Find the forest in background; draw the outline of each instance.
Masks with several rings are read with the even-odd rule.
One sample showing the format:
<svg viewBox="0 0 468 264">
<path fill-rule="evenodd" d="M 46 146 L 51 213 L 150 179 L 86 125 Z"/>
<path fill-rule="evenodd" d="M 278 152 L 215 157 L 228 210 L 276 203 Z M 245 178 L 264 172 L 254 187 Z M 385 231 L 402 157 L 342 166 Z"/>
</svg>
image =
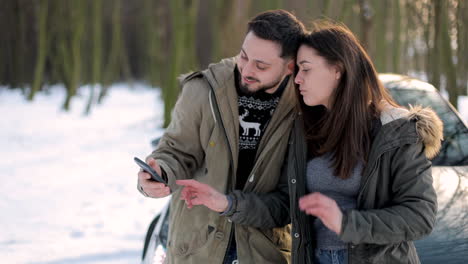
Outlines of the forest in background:
<svg viewBox="0 0 468 264">
<path fill-rule="evenodd" d="M 464 0 L 254 0 L 31 0 L 0 0 L 0 84 L 11 89 L 21 89 L 28 100 L 33 100 L 37 92 L 53 84 L 63 84 L 67 92 L 62 107 L 68 110 L 81 85 L 90 85 L 91 90 L 85 112 L 89 114 L 95 104 L 99 104 L 108 92 L 111 83 L 142 81 L 153 87 L 161 87 L 165 110 L 164 127 L 170 122 L 170 114 L 179 93 L 178 75 L 204 68 L 211 62 L 218 62 L 221 58 L 234 56 L 238 53 L 245 33 L 247 21 L 261 11 L 282 8 L 292 12 L 307 26 L 316 18 L 328 18 L 345 23 L 358 37 L 371 56 L 378 71 L 404 74 L 416 77 L 423 77 L 438 88 L 447 89 L 452 104 L 457 107 L 457 96 L 467 95 L 468 71 L 468 1 Z"/>
</svg>

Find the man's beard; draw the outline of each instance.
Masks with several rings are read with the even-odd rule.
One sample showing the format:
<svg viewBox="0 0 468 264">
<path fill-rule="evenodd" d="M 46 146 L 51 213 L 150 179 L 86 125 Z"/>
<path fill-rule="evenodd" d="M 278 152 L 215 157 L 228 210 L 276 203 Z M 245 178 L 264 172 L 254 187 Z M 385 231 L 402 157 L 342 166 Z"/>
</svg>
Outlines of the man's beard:
<svg viewBox="0 0 468 264">
<path fill-rule="evenodd" d="M 239 81 L 239 88 L 243 94 L 251 95 L 260 92 L 264 92 L 273 88 L 274 88 L 279 85 L 279 84 L 282 80 L 281 77 L 271 83 L 260 86 L 257 90 L 253 91 L 248 90 L 248 86 L 244 85 L 242 81 L 242 76 L 240 76 Z M 257 82 L 259 81 L 255 79 Z"/>
</svg>

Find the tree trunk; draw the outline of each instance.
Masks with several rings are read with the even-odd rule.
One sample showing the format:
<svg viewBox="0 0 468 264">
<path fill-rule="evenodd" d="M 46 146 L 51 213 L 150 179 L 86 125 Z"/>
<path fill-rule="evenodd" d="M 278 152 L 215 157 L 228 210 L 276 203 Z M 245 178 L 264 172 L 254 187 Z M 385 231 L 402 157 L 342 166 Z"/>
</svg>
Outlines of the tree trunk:
<svg viewBox="0 0 468 264">
<path fill-rule="evenodd" d="M 28 100 L 33 100 L 35 94 L 40 88 L 43 82 L 44 71 L 46 58 L 48 49 L 48 34 L 47 30 L 48 4 L 48 0 L 37 2 L 38 8 L 38 16 L 37 14 L 38 21 L 37 44 L 37 55 L 33 83 L 30 92 L 28 96 Z"/>
<path fill-rule="evenodd" d="M 388 52 L 387 37 L 387 25 L 388 17 L 385 13 L 388 9 L 388 1 L 375 0 L 374 4 L 376 8 L 375 24 L 377 30 L 374 31 L 375 37 L 375 43 L 376 43 L 373 55 L 373 58 L 377 71 L 382 72 L 387 72 L 387 60 L 386 60 Z"/>
<path fill-rule="evenodd" d="M 434 30 L 433 39 L 433 45 L 429 53 L 429 58 L 430 58 L 428 66 L 430 67 L 428 72 L 430 73 L 429 76 L 430 83 L 431 83 L 440 89 L 441 88 L 440 75 L 440 63 L 439 56 L 441 52 L 440 46 L 440 42 L 441 16 L 441 0 L 432 0 L 433 4 L 433 26 Z"/>
<path fill-rule="evenodd" d="M 68 110 L 70 109 L 71 98 L 75 96 L 80 83 L 81 74 L 82 68 L 82 63 L 81 52 L 84 30 L 85 21 L 84 18 L 84 7 L 83 2 L 79 1 L 71 1 L 70 12 L 70 23 L 73 30 L 70 39 L 69 47 L 68 56 L 71 56 L 71 62 L 70 67 L 71 67 L 69 79 L 69 85 L 67 88 L 67 95 L 65 101 L 63 105 L 63 109 Z"/>
<path fill-rule="evenodd" d="M 409 14 L 407 6 L 407 0 L 402 0 L 401 11 L 402 21 L 402 25 L 403 31 L 401 35 L 402 39 L 402 45 L 401 60 L 400 64 L 401 68 L 400 72 L 404 74 L 408 74 L 409 70 L 413 65 L 414 61 L 416 60 L 415 55 L 415 53 L 410 54 L 409 52 L 410 46 L 409 48 L 410 43 L 408 38 L 410 37 L 410 33 L 411 29 L 409 23 Z"/>
<path fill-rule="evenodd" d="M 449 30 L 450 26 L 448 10 L 448 5 L 447 1 L 443 1 L 440 6 L 441 10 L 441 21 L 440 25 L 441 41 L 441 46 L 442 50 L 441 55 L 443 70 L 445 74 L 446 82 L 446 88 L 449 93 L 449 100 L 454 107 L 457 107 L 457 102 L 460 92 L 457 86 L 456 69 L 453 60 L 453 56 L 451 44 L 451 40 Z"/>
<path fill-rule="evenodd" d="M 95 100 L 95 91 L 99 86 L 99 82 L 101 81 L 102 69 L 102 0 L 93 0 L 91 3 L 91 8 L 92 42 L 91 55 L 92 53 L 91 66 L 91 82 L 90 86 L 91 88 L 87 104 L 85 110 L 85 114 L 88 115 Z"/>
<path fill-rule="evenodd" d="M 400 0 L 396 0 L 394 1 L 393 2 L 393 9 L 394 13 L 393 18 L 393 29 L 392 33 L 393 37 L 393 50 L 392 71 L 396 73 L 400 73 L 400 68 L 401 46 L 401 23 L 402 19 L 401 12 L 401 5 Z"/>
<path fill-rule="evenodd" d="M 22 89 L 25 82 L 25 73 L 24 75 L 25 67 L 25 60 L 26 46 L 25 48 L 26 40 L 26 21 L 25 13 L 23 5 L 24 5 L 23 1 L 17 0 L 14 6 L 14 12 L 16 20 L 13 28 L 15 36 L 13 49 L 14 51 L 13 65 L 12 80 L 12 87 L 21 87 Z"/>
<path fill-rule="evenodd" d="M 459 81 L 458 84 L 460 95 L 467 95 L 468 90 L 468 28 L 468 2 L 463 0 L 459 0 L 457 8 L 457 71 L 457 76 Z"/>
<path fill-rule="evenodd" d="M 193 68 L 196 64 L 194 51 L 195 47 L 194 35 L 193 34 L 197 9 L 198 5 L 198 1 L 187 2 L 182 0 L 174 0 L 170 2 L 170 8 L 172 31 L 172 40 L 170 56 L 168 57 L 169 61 L 169 74 L 167 74 L 167 78 L 163 85 L 164 115 L 164 122 L 163 126 L 166 127 L 170 124 L 172 110 L 176 102 L 180 89 L 178 76 L 188 70 Z"/>
<path fill-rule="evenodd" d="M 162 16 L 161 11 L 164 11 L 156 5 L 153 0 L 145 0 L 143 13 L 144 15 L 144 22 L 143 20 L 145 39 L 147 40 L 144 49 L 145 49 L 144 58 L 143 70 L 145 71 L 145 77 L 149 82 L 151 86 L 160 86 L 161 82 L 159 72 L 161 70 L 162 60 L 162 52 L 161 43 L 162 35 L 161 23 L 157 20 Z"/>
<path fill-rule="evenodd" d="M 366 50 L 369 50 L 370 33 L 372 29 L 372 24 L 373 12 L 372 8 L 370 4 L 367 0 L 359 0 L 360 14 L 361 32 L 361 42 L 363 46 Z"/>
<path fill-rule="evenodd" d="M 338 17 L 338 20 L 341 21 L 346 21 L 348 18 L 351 13 L 352 15 L 353 4 L 352 0 L 342 0 L 344 1 L 342 9 Z"/>
<path fill-rule="evenodd" d="M 111 26 L 112 28 L 111 39 L 108 58 L 105 69 L 101 88 L 98 99 L 98 103 L 101 103 L 103 99 L 107 94 L 109 86 L 113 80 L 117 80 L 119 77 L 119 59 L 120 53 L 122 49 L 122 41 L 121 8 L 121 0 L 115 0 L 114 2 L 111 19 Z"/>
</svg>

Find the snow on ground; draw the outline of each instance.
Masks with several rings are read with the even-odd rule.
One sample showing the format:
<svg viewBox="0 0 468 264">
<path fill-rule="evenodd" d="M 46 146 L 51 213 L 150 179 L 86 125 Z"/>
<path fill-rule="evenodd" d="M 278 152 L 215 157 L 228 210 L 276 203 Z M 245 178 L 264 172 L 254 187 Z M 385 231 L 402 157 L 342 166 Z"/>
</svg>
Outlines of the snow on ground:
<svg viewBox="0 0 468 264">
<path fill-rule="evenodd" d="M 88 87 L 80 88 L 81 95 L 73 100 L 71 112 L 63 112 L 60 107 L 65 97 L 64 88 L 51 86 L 51 94 L 42 93 L 32 102 L 27 102 L 21 92 L 0 87 L 0 183 L 0 263 L 62 264 L 81 263 L 91 264 L 104 263 L 138 263 L 147 226 L 166 200 L 143 198 L 136 189 L 138 167 L 133 161 L 134 155 L 144 159 L 151 151 L 150 140 L 162 134 L 161 126 L 163 115 L 159 91 L 138 84 L 131 88 L 124 84 L 113 86 L 102 104 L 94 107 L 91 116 L 84 116 L 83 112 L 89 91 Z"/>
</svg>

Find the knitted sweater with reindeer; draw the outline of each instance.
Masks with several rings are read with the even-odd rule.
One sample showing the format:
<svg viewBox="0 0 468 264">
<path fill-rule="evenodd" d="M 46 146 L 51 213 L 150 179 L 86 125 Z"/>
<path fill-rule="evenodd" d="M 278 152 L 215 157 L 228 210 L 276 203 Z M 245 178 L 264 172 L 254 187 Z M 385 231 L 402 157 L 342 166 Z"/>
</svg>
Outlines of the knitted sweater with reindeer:
<svg viewBox="0 0 468 264">
<path fill-rule="evenodd" d="M 242 91 L 239 86 L 239 75 L 237 69 L 235 73 L 237 81 L 236 82 L 236 87 L 238 95 L 239 119 L 239 155 L 238 159 L 241 166 L 238 167 L 236 180 L 236 188 L 234 189 L 242 190 L 246 182 L 255 163 L 258 144 L 277 106 L 282 93 L 287 85 L 289 77 L 285 78 L 278 89 L 272 94 L 262 92 L 258 92 L 254 94 L 248 94 Z"/>
</svg>

